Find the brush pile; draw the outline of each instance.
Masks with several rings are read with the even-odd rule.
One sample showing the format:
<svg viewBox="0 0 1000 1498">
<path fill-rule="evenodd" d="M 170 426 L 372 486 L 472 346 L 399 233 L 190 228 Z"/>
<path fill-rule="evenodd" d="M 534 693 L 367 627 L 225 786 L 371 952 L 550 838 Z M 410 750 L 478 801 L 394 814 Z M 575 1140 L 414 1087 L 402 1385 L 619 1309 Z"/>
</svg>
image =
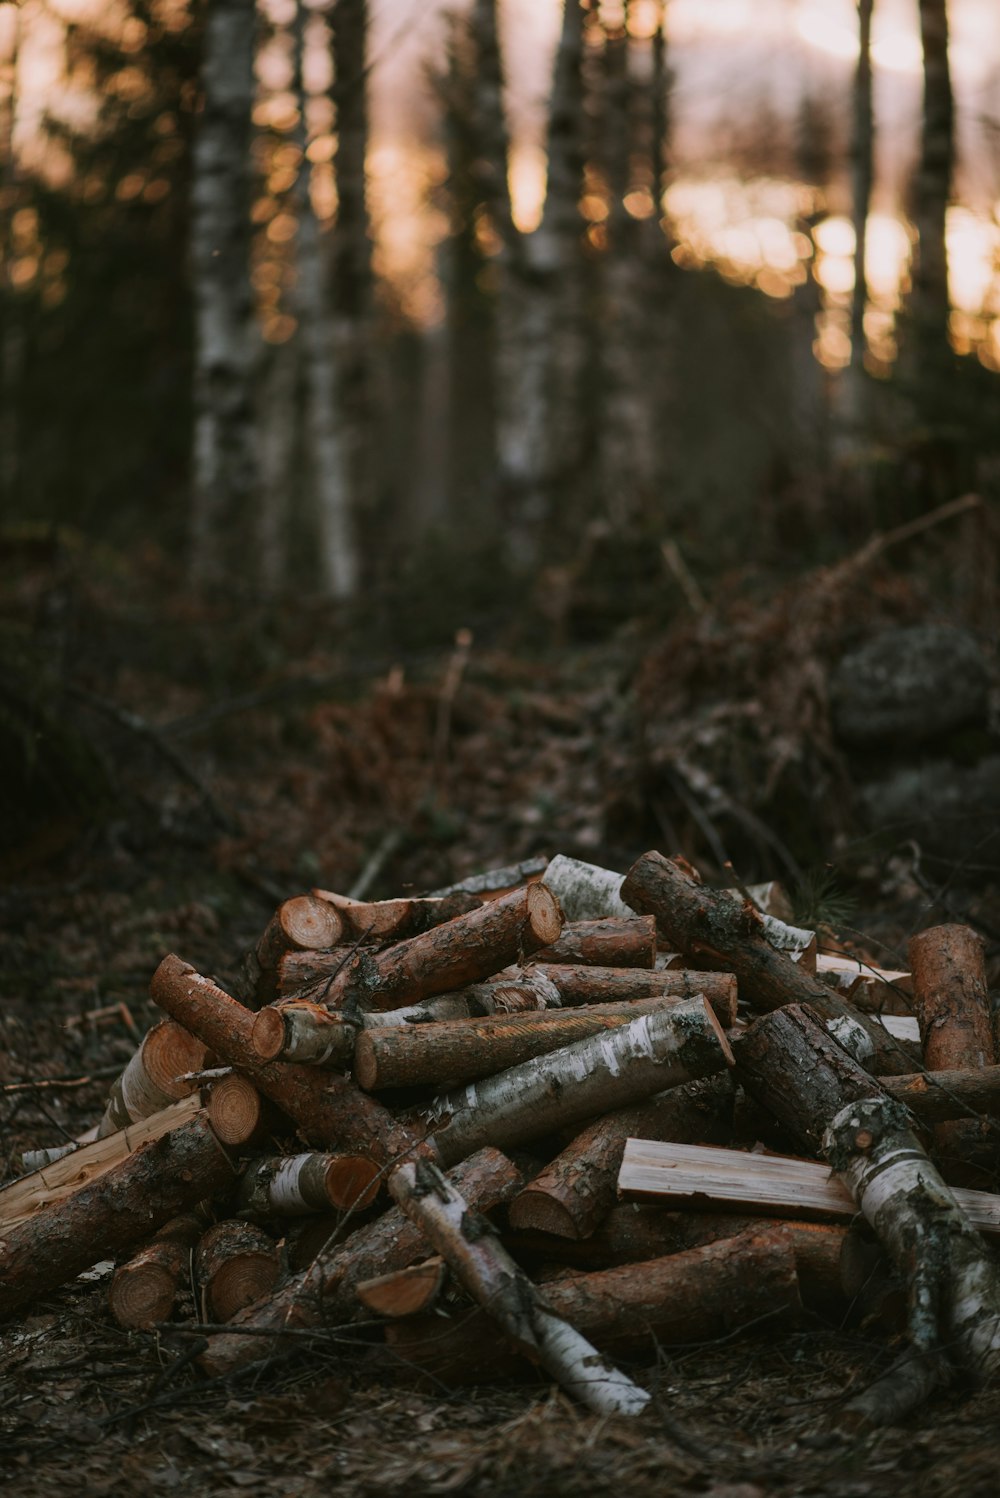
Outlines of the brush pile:
<svg viewBox="0 0 1000 1498">
<path fill-rule="evenodd" d="M 651 1399 L 637 1372 L 656 1348 L 793 1325 L 814 1314 L 854 1315 L 899 1343 L 896 1363 L 846 1406 L 855 1421 L 897 1420 L 944 1383 L 992 1378 L 1000 1368 L 1000 1196 L 993 1194 L 1000 1087 L 997 1032 L 978 935 L 962 925 L 931 927 L 910 942 L 910 973 L 888 973 L 842 952 L 819 951 L 815 933 L 795 927 L 778 885 L 710 891 L 686 862 L 649 852 L 623 876 L 564 857 L 503 869 L 423 897 L 361 902 L 320 889 L 284 901 L 245 960 L 235 994 L 170 954 L 152 976 L 151 995 L 163 1014 L 112 1089 L 102 1118 L 77 1146 L 25 1161 L 31 1172 L 0 1191 L 0 1316 L 11 1317 L 99 1261 L 115 1259 L 109 1313 L 124 1327 L 148 1330 L 187 1323 L 205 1373 L 219 1376 L 348 1331 L 358 1359 L 411 1378 L 486 1382 L 534 1363 L 596 1412 L 639 1415 Z"/>
</svg>

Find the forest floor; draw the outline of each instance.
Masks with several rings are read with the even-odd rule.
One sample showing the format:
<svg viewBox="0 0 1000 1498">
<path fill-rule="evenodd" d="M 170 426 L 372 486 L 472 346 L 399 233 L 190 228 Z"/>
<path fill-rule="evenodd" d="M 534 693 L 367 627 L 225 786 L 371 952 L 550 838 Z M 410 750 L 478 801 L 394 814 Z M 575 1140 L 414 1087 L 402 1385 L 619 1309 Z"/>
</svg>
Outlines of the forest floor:
<svg viewBox="0 0 1000 1498">
<path fill-rule="evenodd" d="M 400 650 L 366 662 L 306 611 L 242 624 L 176 606 L 151 614 L 140 599 L 53 581 L 49 562 L 4 593 L 4 619 L 27 618 L 48 662 L 62 651 L 59 755 L 4 810 L 15 836 L 0 852 L 0 1181 L 17 1175 L 21 1150 L 67 1140 L 99 1117 L 107 1088 L 155 1017 L 146 985 L 168 950 L 225 982 L 279 900 L 315 886 L 380 896 L 431 889 L 476 870 L 559 851 L 624 870 L 648 846 L 685 854 L 711 879 L 776 877 L 792 886 L 800 918 L 828 918 L 848 944 L 891 967 L 911 931 L 945 918 L 970 920 L 986 932 L 995 983 L 1000 882 L 929 875 L 906 841 L 877 839 L 853 817 L 848 776 L 816 708 L 818 674 L 874 626 L 940 615 L 943 605 L 909 577 L 885 571 L 865 582 L 824 573 L 663 630 L 624 626 L 600 644 L 539 652 L 465 640 L 419 657 Z M 840 1424 L 847 1397 L 893 1356 L 884 1332 L 813 1319 L 792 1332 L 759 1327 L 721 1344 L 655 1349 L 633 1375 L 656 1393 L 648 1414 L 632 1423 L 591 1417 L 544 1383 L 420 1391 L 408 1372 L 347 1341 L 229 1379 L 206 1381 L 190 1366 L 184 1338 L 122 1332 L 106 1313 L 107 1264 L 0 1328 L 0 1470 L 25 1494 L 171 1491 L 365 1495 L 686 1493 L 745 1498 L 762 1494 L 993 1496 L 1000 1466 L 1000 1390 L 938 1395 L 907 1428 L 857 1435 Z M 79 794 L 53 792 L 59 772 Z"/>
</svg>

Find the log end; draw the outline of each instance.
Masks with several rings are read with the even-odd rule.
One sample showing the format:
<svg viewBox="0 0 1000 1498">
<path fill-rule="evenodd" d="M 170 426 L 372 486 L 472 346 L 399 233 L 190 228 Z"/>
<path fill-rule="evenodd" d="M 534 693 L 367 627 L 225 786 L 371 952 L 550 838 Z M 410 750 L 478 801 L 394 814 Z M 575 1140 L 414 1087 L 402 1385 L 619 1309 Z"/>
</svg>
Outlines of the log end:
<svg viewBox="0 0 1000 1498">
<path fill-rule="evenodd" d="M 244 1145 L 252 1140 L 262 1125 L 264 1113 L 263 1101 L 254 1084 L 238 1072 L 222 1078 L 210 1088 L 207 1105 L 209 1121 L 214 1132 L 222 1143 L 231 1146 Z"/>
<path fill-rule="evenodd" d="M 285 1023 L 280 1010 L 271 1005 L 260 1010 L 255 1018 L 251 1035 L 251 1042 L 257 1055 L 264 1061 L 271 1061 L 280 1057 L 285 1045 Z"/>
<path fill-rule="evenodd" d="M 332 1158 L 326 1172 L 326 1190 L 331 1205 L 342 1210 L 359 1209 L 366 1207 L 377 1197 L 382 1183 L 382 1176 L 378 1164 L 367 1156 L 347 1154 L 341 1154 Z"/>
<path fill-rule="evenodd" d="M 510 1205 L 508 1218 L 511 1228 L 520 1231 L 539 1231 L 564 1239 L 578 1240 L 582 1237 L 575 1219 L 567 1207 L 547 1192 L 533 1189 L 529 1186 L 516 1197 Z"/>
<path fill-rule="evenodd" d="M 148 1329 L 157 1323 L 168 1319 L 172 1310 L 176 1293 L 176 1278 L 158 1264 L 131 1265 L 125 1264 L 114 1275 L 109 1292 L 109 1308 L 116 1323 L 124 1329 Z"/>
<path fill-rule="evenodd" d="M 291 945 L 302 950 L 325 950 L 336 946 L 343 938 L 345 928 L 343 919 L 333 904 L 314 895 L 301 895 L 285 901 L 279 908 L 278 916 L 282 931 Z"/>
<path fill-rule="evenodd" d="M 563 925 L 563 914 L 557 898 L 543 883 L 537 882 L 526 886 L 528 926 L 538 946 L 543 947 L 555 942 L 559 936 Z"/>
<path fill-rule="evenodd" d="M 370 1036 L 363 1029 L 358 1035 L 355 1042 L 353 1066 L 353 1078 L 360 1087 L 367 1091 L 374 1089 L 378 1081 L 378 1064 L 374 1045 Z"/>
</svg>

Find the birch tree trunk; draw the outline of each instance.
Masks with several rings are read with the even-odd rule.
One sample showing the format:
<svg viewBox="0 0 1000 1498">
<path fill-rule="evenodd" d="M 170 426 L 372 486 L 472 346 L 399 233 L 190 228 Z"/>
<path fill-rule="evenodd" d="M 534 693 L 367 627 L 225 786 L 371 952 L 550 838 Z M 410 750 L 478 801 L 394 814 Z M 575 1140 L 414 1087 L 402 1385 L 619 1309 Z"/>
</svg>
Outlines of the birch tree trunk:
<svg viewBox="0 0 1000 1498">
<path fill-rule="evenodd" d="M 347 601 L 357 592 L 358 560 L 352 524 L 347 458 L 340 423 L 340 374 L 336 360 L 337 335 L 327 281 L 327 248 L 310 197 L 310 165 L 306 152 L 308 141 L 305 93 L 302 72 L 308 12 L 302 0 L 297 0 L 295 27 L 295 83 L 299 106 L 298 142 L 302 152 L 295 197 L 298 220 L 297 253 L 297 298 L 303 363 L 306 437 L 310 453 L 318 522 L 320 583 L 325 592 L 336 601 Z"/>
<path fill-rule="evenodd" d="M 191 547 L 191 578 L 201 588 L 218 581 L 238 559 L 234 538 L 246 535 L 253 512 L 255 493 L 254 381 L 257 352 L 249 274 L 249 176 L 251 121 L 254 91 L 253 61 L 256 8 L 252 0 L 211 0 L 206 16 L 202 70 L 203 104 L 194 141 L 191 238 L 195 325 L 195 378 Z"/>
</svg>

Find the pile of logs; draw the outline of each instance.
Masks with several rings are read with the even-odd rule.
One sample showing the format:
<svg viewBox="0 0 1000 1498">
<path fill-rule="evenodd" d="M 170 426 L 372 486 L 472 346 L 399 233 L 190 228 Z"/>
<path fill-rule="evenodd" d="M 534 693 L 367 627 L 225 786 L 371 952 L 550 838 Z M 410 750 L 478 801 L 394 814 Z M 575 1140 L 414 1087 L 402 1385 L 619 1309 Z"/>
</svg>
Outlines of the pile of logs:
<svg viewBox="0 0 1000 1498">
<path fill-rule="evenodd" d="M 897 1420 L 941 1384 L 992 1377 L 1000 1366 L 1000 1196 L 992 1193 L 1000 1102 L 999 1038 L 978 935 L 961 925 L 930 928 L 910 941 L 909 972 L 885 971 L 843 953 L 818 951 L 815 933 L 796 928 L 778 885 L 711 891 L 684 861 L 648 852 L 623 876 L 566 858 L 500 870 L 428 896 L 362 903 L 322 889 L 284 901 L 245 960 L 233 993 L 170 954 L 152 975 L 151 996 L 165 1017 L 147 1033 L 90 1134 L 0 1191 L 0 1315 L 10 1317 L 99 1261 L 115 1260 L 108 1310 L 121 1326 L 147 1331 L 188 1324 L 206 1375 L 222 1376 L 349 1328 L 357 1356 L 435 1382 L 489 1381 L 534 1363 L 597 1412 L 639 1415 L 652 1396 L 617 1364 L 675 1346 L 826 1317 L 855 1317 L 883 1335 L 899 1356 L 846 1407 L 854 1420 Z"/>
</svg>

